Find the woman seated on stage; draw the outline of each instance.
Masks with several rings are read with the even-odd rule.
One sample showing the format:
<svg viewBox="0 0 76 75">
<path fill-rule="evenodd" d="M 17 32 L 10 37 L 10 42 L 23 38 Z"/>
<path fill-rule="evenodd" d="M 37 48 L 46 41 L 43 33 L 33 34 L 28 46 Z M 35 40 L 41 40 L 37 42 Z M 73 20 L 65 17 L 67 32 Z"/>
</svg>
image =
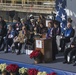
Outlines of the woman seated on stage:
<svg viewBox="0 0 76 75">
<path fill-rule="evenodd" d="M 13 42 L 13 39 L 15 35 L 15 31 L 13 29 L 11 25 L 8 25 L 8 29 L 6 37 L 4 39 L 4 48 L 6 45 L 5 53 L 9 52 L 8 51 L 8 46 L 10 49 Z"/>
<path fill-rule="evenodd" d="M 72 61 L 73 56 L 76 54 L 76 38 L 75 36 L 69 48 L 67 48 L 64 52 L 64 62 L 62 63 L 72 63 L 73 59 Z M 68 55 L 69 57 L 69 62 L 67 59 Z"/>
<path fill-rule="evenodd" d="M 18 50 L 17 54 L 20 54 L 21 52 L 22 44 L 26 43 L 25 42 L 26 36 L 26 28 L 27 27 L 23 26 L 21 31 L 19 31 L 18 37 L 17 35 L 14 39 L 15 50 L 16 48 Z"/>
<path fill-rule="evenodd" d="M 71 23 L 68 22 L 66 30 L 64 30 L 62 38 L 60 40 L 60 47 L 62 52 L 63 52 L 65 48 L 65 44 L 70 42 L 70 38 L 74 36 L 74 29 L 72 27 Z"/>
</svg>

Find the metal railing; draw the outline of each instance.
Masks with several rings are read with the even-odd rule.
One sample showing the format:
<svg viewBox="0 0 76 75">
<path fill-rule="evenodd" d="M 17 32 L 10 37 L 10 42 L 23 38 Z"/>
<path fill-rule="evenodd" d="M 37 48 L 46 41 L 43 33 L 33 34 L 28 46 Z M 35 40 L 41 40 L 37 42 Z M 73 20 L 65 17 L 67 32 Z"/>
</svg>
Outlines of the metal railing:
<svg viewBox="0 0 76 75">
<path fill-rule="evenodd" d="M 34 4 L 19 4 L 5 3 L 0 3 L 0 10 L 5 10 L 9 11 L 12 10 L 26 12 L 40 12 L 38 13 L 43 12 L 43 14 L 45 10 L 45 13 L 50 13 L 51 10 L 52 12 L 55 8 L 55 3 L 54 2 L 52 3 L 47 3 L 49 4 L 43 3 L 42 5 Z"/>
</svg>

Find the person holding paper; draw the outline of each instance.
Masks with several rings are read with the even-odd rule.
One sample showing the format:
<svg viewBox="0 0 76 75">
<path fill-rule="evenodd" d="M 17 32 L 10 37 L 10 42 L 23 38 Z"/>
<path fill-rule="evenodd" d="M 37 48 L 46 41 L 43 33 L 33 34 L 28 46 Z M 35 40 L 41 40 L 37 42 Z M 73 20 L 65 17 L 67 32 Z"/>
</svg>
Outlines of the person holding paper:
<svg viewBox="0 0 76 75">
<path fill-rule="evenodd" d="M 13 43 L 13 39 L 15 35 L 15 31 L 13 29 L 11 25 L 8 25 L 8 29 L 6 37 L 4 38 L 5 40 L 5 47 L 6 45 L 5 53 L 9 52 L 8 51 L 8 47 L 11 48 L 11 46 Z"/>
</svg>

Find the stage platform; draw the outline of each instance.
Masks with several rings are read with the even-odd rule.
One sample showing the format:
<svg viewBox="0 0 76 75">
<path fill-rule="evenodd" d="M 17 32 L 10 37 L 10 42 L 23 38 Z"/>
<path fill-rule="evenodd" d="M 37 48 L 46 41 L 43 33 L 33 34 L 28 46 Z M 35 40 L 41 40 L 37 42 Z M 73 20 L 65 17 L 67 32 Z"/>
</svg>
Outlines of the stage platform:
<svg viewBox="0 0 76 75">
<path fill-rule="evenodd" d="M 27 65 L 29 65 L 33 68 L 36 67 L 36 68 L 42 67 L 45 71 L 45 68 L 48 68 L 54 70 L 58 72 L 58 71 L 67 72 L 71 74 L 68 75 L 72 75 L 71 73 L 73 73 L 73 75 L 75 75 L 76 75 L 76 66 L 73 66 L 73 64 L 65 64 L 61 63 L 63 62 L 63 53 L 59 53 L 56 58 L 56 60 L 50 63 L 44 63 L 38 64 L 34 64 L 34 60 L 29 58 L 29 55 L 23 54 L 17 55 L 14 53 L 5 53 L 2 51 L 0 51 L 0 63 L 5 63 L 9 64 L 12 63 L 16 63 L 22 66 L 26 65 L 27 66 L 29 67 L 27 68 L 31 68 Z M 60 74 L 62 75 L 66 75 L 68 74 Z M 47 70 L 48 72 L 51 70 Z M 42 68 L 40 68 L 40 69 L 41 69 Z"/>
</svg>

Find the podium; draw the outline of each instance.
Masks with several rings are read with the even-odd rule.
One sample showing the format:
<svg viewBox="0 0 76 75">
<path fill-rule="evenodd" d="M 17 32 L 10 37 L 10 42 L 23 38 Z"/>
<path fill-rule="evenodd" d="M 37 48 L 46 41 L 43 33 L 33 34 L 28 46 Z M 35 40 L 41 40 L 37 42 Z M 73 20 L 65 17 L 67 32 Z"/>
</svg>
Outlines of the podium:
<svg viewBox="0 0 76 75">
<path fill-rule="evenodd" d="M 41 50 L 41 51 L 43 55 L 43 61 L 46 62 L 51 62 L 52 60 L 52 39 L 40 38 L 39 39 L 35 39 L 35 49 L 37 50 Z"/>
</svg>

